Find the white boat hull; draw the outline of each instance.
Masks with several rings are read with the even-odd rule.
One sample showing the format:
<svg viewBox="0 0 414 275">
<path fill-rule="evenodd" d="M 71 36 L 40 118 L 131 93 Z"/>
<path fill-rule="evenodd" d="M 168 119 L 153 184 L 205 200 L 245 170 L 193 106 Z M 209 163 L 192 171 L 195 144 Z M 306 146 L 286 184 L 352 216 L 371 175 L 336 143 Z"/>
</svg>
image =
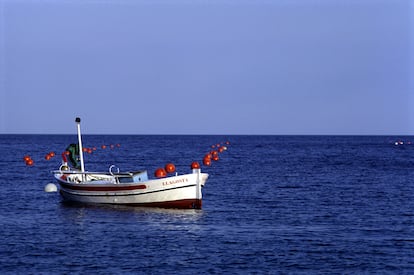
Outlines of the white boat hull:
<svg viewBox="0 0 414 275">
<path fill-rule="evenodd" d="M 73 182 L 74 177 L 87 177 L 86 175 L 94 175 L 93 173 L 87 174 L 73 174 L 75 173 L 67 174 L 64 171 L 54 174 L 60 185 L 60 192 L 64 200 L 73 202 L 103 204 L 119 204 L 135 206 L 161 207 L 170 208 L 184 208 L 201 209 L 202 203 L 202 194 L 201 189 L 204 185 L 209 175 L 196 170 L 189 174 L 158 179 L 127 183 L 118 183 L 115 177 L 108 175 L 96 175 L 102 178 L 100 180 Z"/>
</svg>

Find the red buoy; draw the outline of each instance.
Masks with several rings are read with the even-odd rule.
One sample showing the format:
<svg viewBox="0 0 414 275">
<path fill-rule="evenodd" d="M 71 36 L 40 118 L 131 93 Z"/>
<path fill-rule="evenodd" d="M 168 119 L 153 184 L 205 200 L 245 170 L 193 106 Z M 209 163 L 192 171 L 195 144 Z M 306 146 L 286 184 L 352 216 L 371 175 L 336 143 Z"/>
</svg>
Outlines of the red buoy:
<svg viewBox="0 0 414 275">
<path fill-rule="evenodd" d="M 207 157 L 206 156 L 203 160 L 203 164 L 206 166 L 211 166 L 211 158 Z"/>
<path fill-rule="evenodd" d="M 163 178 L 167 176 L 167 173 L 165 169 L 163 168 L 158 168 L 157 170 L 156 168 L 155 174 L 154 172 L 155 177 L 159 178 Z"/>
<path fill-rule="evenodd" d="M 23 156 L 25 157 L 23 158 L 25 162 L 26 162 L 32 158 L 28 155 L 25 155 L 27 156 Z"/>
<path fill-rule="evenodd" d="M 46 160 L 50 160 L 51 158 L 50 154 L 47 154 L 45 157 Z"/>
<path fill-rule="evenodd" d="M 35 163 L 34 162 L 32 159 L 30 159 L 26 161 L 26 165 L 31 166 Z"/>
<path fill-rule="evenodd" d="M 217 155 L 213 155 L 212 160 L 216 161 L 220 160 L 219 159 L 218 153 Z"/>
<path fill-rule="evenodd" d="M 102 145 L 101 147 L 102 149 L 106 149 L 106 145 Z"/>
<path fill-rule="evenodd" d="M 169 163 L 165 165 L 165 169 L 167 173 L 174 173 L 176 170 L 175 165 L 173 163 Z"/>
<path fill-rule="evenodd" d="M 56 156 L 55 155 L 55 152 L 51 151 L 50 153 L 49 151 L 49 155 L 52 157 Z"/>
<path fill-rule="evenodd" d="M 200 169 L 200 164 L 197 162 L 195 161 L 191 163 L 191 169 Z"/>
</svg>

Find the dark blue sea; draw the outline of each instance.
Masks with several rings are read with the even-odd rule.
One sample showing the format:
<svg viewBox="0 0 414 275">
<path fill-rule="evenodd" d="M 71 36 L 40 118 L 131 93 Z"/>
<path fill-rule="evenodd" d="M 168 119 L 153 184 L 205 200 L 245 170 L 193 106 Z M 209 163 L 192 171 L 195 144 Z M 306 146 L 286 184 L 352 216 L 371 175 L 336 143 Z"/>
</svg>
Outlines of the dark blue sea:
<svg viewBox="0 0 414 275">
<path fill-rule="evenodd" d="M 201 169 L 211 175 L 203 191 L 203 210 L 182 210 L 115 206 L 69 205 L 63 202 L 59 193 L 44 193 L 45 184 L 53 182 L 50 171 L 58 168 L 61 160 L 60 155 L 68 144 L 77 142 L 76 135 L 0 135 L 0 274 L 77 274 L 172 274 L 250 274 L 290 274 L 414 273 L 414 137 L 368 136 L 151 136 L 84 135 L 83 142 L 85 147 L 98 147 L 92 154 L 85 154 L 86 170 L 107 170 L 112 163 L 122 171 L 146 169 L 151 177 L 157 167 L 162 167 L 169 162 L 174 163 L 179 174 L 190 172 L 190 163 L 200 161 L 213 145 L 229 141 L 228 150 L 220 154 L 220 160 Z M 34 166 L 27 166 L 22 159 L 27 154 L 34 160 Z M 44 156 L 52 150 L 58 155 L 47 161 Z"/>
</svg>

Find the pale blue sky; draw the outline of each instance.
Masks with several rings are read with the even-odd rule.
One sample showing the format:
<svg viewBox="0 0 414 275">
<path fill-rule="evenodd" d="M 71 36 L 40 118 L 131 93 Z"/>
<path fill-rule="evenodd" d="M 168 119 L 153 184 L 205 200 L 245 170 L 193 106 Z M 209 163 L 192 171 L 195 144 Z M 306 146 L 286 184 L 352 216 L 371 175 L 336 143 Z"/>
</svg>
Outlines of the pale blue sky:
<svg viewBox="0 0 414 275">
<path fill-rule="evenodd" d="M 84 133 L 107 134 L 376 134 L 392 135 L 414 134 L 414 82 L 413 78 L 414 52 L 414 0 L 255 0 L 247 1 L 181 0 L 156 1 L 130 0 L 0 0 L 0 133 L 74 133 L 74 117 L 82 117 Z"/>
</svg>

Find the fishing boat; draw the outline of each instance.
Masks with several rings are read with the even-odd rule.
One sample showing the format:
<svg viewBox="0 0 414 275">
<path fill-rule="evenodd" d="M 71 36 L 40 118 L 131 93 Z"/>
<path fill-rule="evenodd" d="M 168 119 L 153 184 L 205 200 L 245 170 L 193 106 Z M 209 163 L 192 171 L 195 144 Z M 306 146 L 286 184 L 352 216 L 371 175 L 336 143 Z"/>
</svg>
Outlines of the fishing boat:
<svg viewBox="0 0 414 275">
<path fill-rule="evenodd" d="M 202 190 L 208 178 L 208 173 L 202 173 L 199 166 L 194 166 L 191 173 L 180 175 L 176 173 L 172 176 L 161 175 L 161 178 L 149 179 L 147 171 L 120 172 L 119 169 L 112 165 L 109 167 L 108 172 L 93 172 L 85 171 L 80 126 L 80 118 L 76 118 L 79 151 L 80 167 L 71 168 L 67 163 L 67 159 L 63 159 L 62 164 L 59 169 L 53 172 L 55 178 L 59 184 L 59 190 L 61 195 L 65 201 L 92 204 L 118 204 L 134 206 L 154 207 L 188 209 L 201 209 L 202 205 Z"/>
</svg>

